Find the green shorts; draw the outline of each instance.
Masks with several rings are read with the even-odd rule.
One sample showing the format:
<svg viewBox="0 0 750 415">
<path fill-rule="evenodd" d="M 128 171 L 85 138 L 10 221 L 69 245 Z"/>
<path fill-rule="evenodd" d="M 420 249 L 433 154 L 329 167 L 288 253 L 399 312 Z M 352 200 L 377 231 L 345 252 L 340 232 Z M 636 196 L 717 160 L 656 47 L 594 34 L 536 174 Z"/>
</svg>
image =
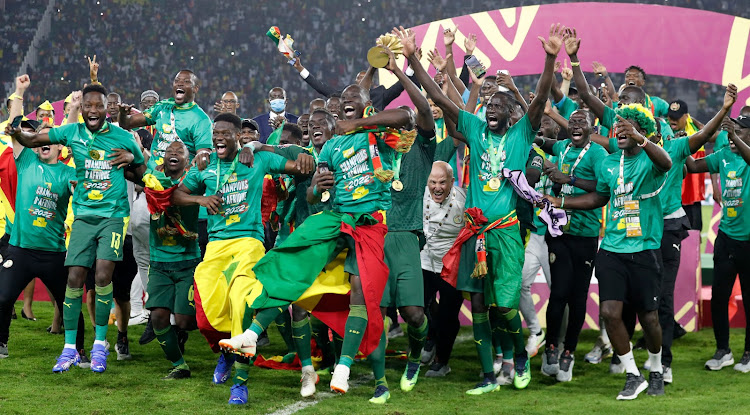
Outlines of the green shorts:
<svg viewBox="0 0 750 415">
<path fill-rule="evenodd" d="M 79 216 L 74 219 L 71 230 L 70 239 L 65 266 L 79 266 L 87 268 L 92 268 L 96 260 L 105 260 L 117 262 L 122 261 L 123 255 L 123 246 L 129 217 L 121 218 L 105 218 L 97 216 Z"/>
<path fill-rule="evenodd" d="M 421 240 L 418 234 L 410 231 L 387 232 L 385 237 L 384 248 L 385 262 L 389 269 L 389 278 L 381 302 L 381 307 L 424 306 L 424 286 L 420 255 Z"/>
<path fill-rule="evenodd" d="M 456 288 L 461 291 L 485 294 L 485 304 L 517 309 L 519 304 L 524 256 L 524 248 L 521 241 L 519 227 L 516 225 L 501 229 L 493 229 L 485 234 L 485 242 L 487 249 L 487 258 L 488 274 L 483 278 L 471 278 L 476 261 L 476 236 L 469 239 L 462 247 L 457 284 Z"/>
<path fill-rule="evenodd" d="M 150 310 L 154 308 L 165 308 L 176 314 L 195 315 L 194 291 L 194 271 L 201 259 L 197 259 L 176 263 L 169 263 L 151 262 L 149 269 L 149 277 L 147 289 L 148 299 L 145 306 Z"/>
</svg>

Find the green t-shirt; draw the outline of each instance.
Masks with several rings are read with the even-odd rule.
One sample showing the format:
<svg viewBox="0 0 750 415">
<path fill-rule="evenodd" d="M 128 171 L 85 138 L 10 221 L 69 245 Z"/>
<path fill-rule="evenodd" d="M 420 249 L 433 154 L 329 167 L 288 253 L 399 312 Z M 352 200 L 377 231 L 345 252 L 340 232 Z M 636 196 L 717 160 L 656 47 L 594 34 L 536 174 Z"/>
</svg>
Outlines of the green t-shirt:
<svg viewBox="0 0 750 415">
<path fill-rule="evenodd" d="M 721 130 L 718 135 L 715 141 L 713 151 L 714 153 L 718 152 L 724 148 L 729 146 L 728 132 L 723 130 Z"/>
<path fill-rule="evenodd" d="M 653 113 L 655 117 L 663 117 L 661 118 L 667 117 L 669 109 L 669 105 L 666 101 L 659 97 L 655 96 L 651 96 L 647 95 L 647 104 L 649 99 L 653 105 Z"/>
<path fill-rule="evenodd" d="M 566 119 L 569 119 L 573 112 L 575 112 L 579 107 L 578 103 L 570 99 L 566 94 L 560 102 L 556 104 L 559 111 L 560 115 Z"/>
<path fill-rule="evenodd" d="M 750 210 L 746 209 L 744 201 L 750 199 L 750 187 L 742 185 L 750 180 L 750 167 L 739 154 L 733 153 L 728 146 L 718 151 L 713 153 L 705 158 L 710 173 L 720 173 L 722 192 L 722 215 L 719 229 L 731 238 L 740 241 L 750 241 Z"/>
<path fill-rule="evenodd" d="M 615 109 L 605 106 L 602 120 L 600 120 L 602 129 L 600 130 L 600 134 L 606 137 L 617 121 Z M 674 138 L 674 133 L 669 123 L 664 119 L 662 118 L 657 121 L 660 123 L 662 139 L 667 140 Z M 616 142 L 615 140 L 615 151 L 610 147 L 609 151 L 613 152 L 617 151 Z"/>
<path fill-rule="evenodd" d="M 178 139 L 185 143 L 190 153 L 190 162 L 195 155 L 197 150 L 203 148 L 213 148 L 212 137 L 212 123 L 207 114 L 194 102 L 176 105 L 173 99 L 167 99 L 159 102 L 144 112 L 147 124 L 155 126 L 155 134 L 151 148 L 152 156 L 149 160 L 148 167 L 152 168 L 162 164 L 166 149 L 172 142 Z"/>
<path fill-rule="evenodd" d="M 664 186 L 659 196 L 662 203 L 664 217 L 679 210 L 682 206 L 682 192 L 683 170 L 687 157 L 691 156 L 688 136 L 675 139 L 665 140 L 663 143 L 664 148 L 667 152 L 672 160 L 672 167 L 667 174 L 666 180 Z"/>
<path fill-rule="evenodd" d="M 506 216 L 515 210 L 517 196 L 510 182 L 501 179 L 500 189 L 494 190 L 489 187 L 489 182 L 493 177 L 490 143 L 494 149 L 493 154 L 499 156 L 500 164 L 496 173 L 502 177 L 502 168 L 525 171 L 529 149 L 536 135 L 536 131 L 532 127 L 527 114 L 509 128 L 504 136 L 499 136 L 491 132 L 485 120 L 477 117 L 465 111 L 459 111 L 457 131 L 465 136 L 471 149 L 470 168 L 470 184 L 465 208 L 478 207 L 483 211 L 485 217 L 491 222 Z"/>
<path fill-rule="evenodd" d="M 211 156 L 209 164 L 202 172 L 195 168 L 189 170 L 182 184 L 189 189 L 191 193 L 209 196 L 216 194 L 217 189 L 221 189 L 223 203 L 219 214 L 209 215 L 208 222 L 209 241 L 234 239 L 246 237 L 253 237 L 263 242 L 264 236 L 261 214 L 261 203 L 264 175 L 271 173 L 283 173 L 287 159 L 270 152 L 258 152 L 255 156 L 252 169 L 238 162 L 237 156 L 234 161 L 220 161 L 214 152 Z"/>
<path fill-rule="evenodd" d="M 588 149 L 574 147 L 570 139 L 555 142 L 553 152 L 558 159 L 557 167 L 563 174 L 574 175 L 578 178 L 586 180 L 596 180 L 601 163 L 608 155 L 607 151 L 601 146 L 591 141 Z M 569 220 L 567 225 L 563 228 L 564 233 L 575 236 L 594 237 L 599 235 L 601 210 L 567 210 Z M 560 195 L 571 197 L 581 196 L 589 192 L 569 184 L 563 184 L 561 190 Z"/>
<path fill-rule="evenodd" d="M 370 213 L 380 210 L 386 210 L 391 208 L 390 183 L 384 183 L 374 176 L 374 170 L 369 149 L 369 142 L 368 133 L 356 133 L 347 135 L 335 136 L 325 143 L 320 153 L 318 162 L 327 162 L 330 170 L 334 173 L 335 185 L 332 195 L 334 211 L 346 213 Z M 394 150 L 378 138 L 376 146 L 380 157 L 383 169 L 390 169 L 390 163 L 393 157 Z"/>
<path fill-rule="evenodd" d="M 66 252 L 65 239 L 65 222 L 69 201 L 73 191 L 70 181 L 75 180 L 75 169 L 60 162 L 53 164 L 42 163 L 32 149 L 24 148 L 15 160 L 18 176 L 16 195 L 16 214 L 14 227 L 9 244 L 21 248 L 55 252 Z"/>
<path fill-rule="evenodd" d="M 665 173 L 657 168 L 643 149 L 637 155 L 623 158 L 623 151 L 608 155 L 601 164 L 596 191 L 600 194 L 610 198 L 607 208 L 607 224 L 601 248 L 615 253 L 633 253 L 653 249 L 659 249 L 663 233 L 663 217 L 661 204 L 659 196 L 643 197 L 657 192 L 664 181 Z M 620 178 L 620 164 L 623 159 L 623 179 Z"/>
<path fill-rule="evenodd" d="M 452 137 L 448 135 L 445 126 L 444 120 L 443 118 L 435 120 L 436 145 L 434 161 L 442 161 L 448 163 L 454 171 L 454 177 L 458 177 L 457 164 L 457 147 Z"/>
<path fill-rule="evenodd" d="M 149 242 L 150 250 L 150 261 L 163 263 L 188 261 L 200 258 L 201 254 L 198 239 L 189 239 L 177 234 L 164 232 L 167 225 L 171 228 L 175 228 L 175 224 L 165 216 L 180 218 L 187 231 L 197 234 L 198 230 L 198 218 L 199 206 L 194 206 L 172 206 L 167 209 L 167 215 L 161 214 L 155 221 L 152 215 L 150 222 Z M 144 175 L 151 174 L 158 178 L 165 190 L 180 183 L 180 179 L 174 180 L 160 171 L 148 169 Z"/>
<path fill-rule="evenodd" d="M 83 123 L 70 124 L 49 130 L 50 143 L 64 145 L 71 148 L 76 169 L 76 175 L 78 182 L 73 195 L 73 213 L 77 216 L 93 215 L 108 218 L 130 216 L 130 210 L 124 169 L 113 167 L 109 163 L 112 150 L 120 148 L 131 152 L 134 156 L 133 166 L 144 164 L 143 154 L 131 133 L 106 121 L 101 130 L 92 134 Z"/>
<path fill-rule="evenodd" d="M 400 170 L 398 179 L 402 182 L 404 188 L 400 191 L 396 191 L 391 187 L 392 208 L 386 213 L 388 231 L 421 231 L 423 227 L 423 197 L 434 158 L 436 143 L 434 139 L 434 131 L 425 132 L 420 130 L 409 152 L 404 154 L 394 152 L 391 165 L 394 170 L 398 164 L 397 160 L 400 156 Z"/>
</svg>

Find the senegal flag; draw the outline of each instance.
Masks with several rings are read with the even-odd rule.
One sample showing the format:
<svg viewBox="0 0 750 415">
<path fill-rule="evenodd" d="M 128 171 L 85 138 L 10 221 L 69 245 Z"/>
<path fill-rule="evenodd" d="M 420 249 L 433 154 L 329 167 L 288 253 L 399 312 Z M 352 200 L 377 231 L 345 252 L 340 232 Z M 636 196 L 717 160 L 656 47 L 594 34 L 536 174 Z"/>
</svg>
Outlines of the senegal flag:
<svg viewBox="0 0 750 415">
<path fill-rule="evenodd" d="M 345 325 L 349 312 L 349 300 L 350 284 L 343 265 L 345 257 L 340 251 L 342 241 L 353 242 L 359 276 L 361 280 L 368 316 L 368 324 L 359 349 L 367 356 L 378 346 L 383 329 L 383 323 L 379 306 L 388 277 L 388 269 L 384 262 L 383 244 L 387 228 L 381 213 L 354 215 L 325 211 L 309 217 L 279 246 L 268 252 L 253 268 L 256 279 L 247 296 L 247 304 L 256 310 L 275 307 L 283 307 L 293 302 L 307 310 L 340 335 L 345 334 Z"/>
</svg>

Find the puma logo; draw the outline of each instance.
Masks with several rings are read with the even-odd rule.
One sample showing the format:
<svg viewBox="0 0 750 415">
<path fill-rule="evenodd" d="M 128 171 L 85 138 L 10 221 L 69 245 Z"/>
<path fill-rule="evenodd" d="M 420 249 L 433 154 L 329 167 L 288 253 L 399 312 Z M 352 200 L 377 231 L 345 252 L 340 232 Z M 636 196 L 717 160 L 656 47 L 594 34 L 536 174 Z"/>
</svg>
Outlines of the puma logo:
<svg viewBox="0 0 750 415">
<path fill-rule="evenodd" d="M 106 301 L 101 299 L 97 299 L 97 302 L 100 302 L 106 305 L 109 304 L 110 300 L 106 300 Z"/>
<path fill-rule="evenodd" d="M 247 381 L 247 378 L 243 378 L 240 376 L 236 376 L 236 379 L 241 381 L 243 382 Z"/>
<path fill-rule="evenodd" d="M 296 336 L 292 335 L 293 340 L 294 339 L 298 339 L 302 340 L 306 337 L 305 336 L 304 334 L 300 336 Z"/>
<path fill-rule="evenodd" d="M 612 168 L 608 168 L 607 170 L 610 174 L 614 174 L 614 172 L 615 168 L 613 166 Z"/>
<path fill-rule="evenodd" d="M 482 344 L 483 339 L 482 341 L 482 339 L 478 340 L 475 339 L 474 341 L 477 345 L 481 346 Z"/>
<path fill-rule="evenodd" d="M 725 160 L 723 159 L 722 161 L 724 165 L 725 168 L 726 166 L 727 168 L 728 164 L 727 160 Z"/>
<path fill-rule="evenodd" d="M 69 308 L 73 307 L 72 306 L 72 304 L 70 303 L 63 302 L 63 305 Z"/>
<path fill-rule="evenodd" d="M 678 251 L 680 251 L 680 245 L 678 244 L 673 244 L 674 249 Z"/>
<path fill-rule="evenodd" d="M 164 341 L 159 341 L 157 340 L 160 346 L 162 347 L 166 347 L 166 343 L 168 342 Z"/>
<path fill-rule="evenodd" d="M 585 265 L 589 266 L 590 267 L 594 266 L 593 265 L 593 262 L 590 260 L 586 261 L 584 261 Z"/>
</svg>

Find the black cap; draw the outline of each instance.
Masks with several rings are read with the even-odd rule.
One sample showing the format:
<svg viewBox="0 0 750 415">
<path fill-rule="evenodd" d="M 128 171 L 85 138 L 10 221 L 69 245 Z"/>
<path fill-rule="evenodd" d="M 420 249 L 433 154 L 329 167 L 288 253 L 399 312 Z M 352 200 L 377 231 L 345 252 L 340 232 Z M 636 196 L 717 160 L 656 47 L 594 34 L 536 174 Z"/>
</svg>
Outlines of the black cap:
<svg viewBox="0 0 750 415">
<path fill-rule="evenodd" d="M 32 120 L 28 119 L 29 120 L 23 120 L 20 125 L 23 128 L 30 128 L 36 131 L 38 129 L 41 124 L 42 123 L 36 120 Z"/>
<path fill-rule="evenodd" d="M 736 118 L 737 119 L 731 119 L 736 123 L 742 128 L 750 128 L 750 117 L 741 115 Z"/>
<path fill-rule="evenodd" d="M 251 119 L 243 119 L 242 122 L 242 128 L 246 128 L 248 127 L 254 129 L 255 131 L 259 131 L 259 126 L 257 122 L 255 120 Z"/>
<path fill-rule="evenodd" d="M 675 120 L 680 119 L 683 115 L 688 113 L 688 105 L 684 101 L 680 100 L 675 100 L 669 103 L 668 118 Z"/>
<path fill-rule="evenodd" d="M 575 87 L 569 87 L 568 96 L 573 95 L 578 95 L 578 89 Z"/>
</svg>

